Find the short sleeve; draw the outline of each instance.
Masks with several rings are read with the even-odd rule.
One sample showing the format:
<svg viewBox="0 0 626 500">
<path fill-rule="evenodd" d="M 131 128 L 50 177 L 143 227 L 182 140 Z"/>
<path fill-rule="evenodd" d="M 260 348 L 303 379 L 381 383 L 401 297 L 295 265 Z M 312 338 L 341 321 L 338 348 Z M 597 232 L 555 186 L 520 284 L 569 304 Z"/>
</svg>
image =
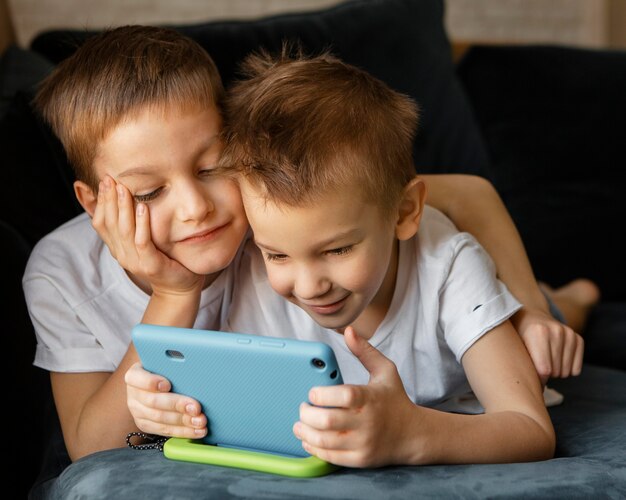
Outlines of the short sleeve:
<svg viewBox="0 0 626 500">
<path fill-rule="evenodd" d="M 440 311 L 439 324 L 446 342 L 459 362 L 468 348 L 485 334 L 506 320 L 522 307 L 505 286 L 496 276 L 495 266 L 486 252 L 470 234 L 460 233 L 456 238 L 446 280 L 440 291 Z"/>
<path fill-rule="evenodd" d="M 93 333 L 86 326 L 55 286 L 46 277 L 26 277 L 23 282 L 23 286 L 30 316 L 37 338 L 37 344 L 34 365 L 49 371 L 62 372 L 78 372 L 113 371 L 115 367 L 106 355 L 104 350 Z"/>
</svg>

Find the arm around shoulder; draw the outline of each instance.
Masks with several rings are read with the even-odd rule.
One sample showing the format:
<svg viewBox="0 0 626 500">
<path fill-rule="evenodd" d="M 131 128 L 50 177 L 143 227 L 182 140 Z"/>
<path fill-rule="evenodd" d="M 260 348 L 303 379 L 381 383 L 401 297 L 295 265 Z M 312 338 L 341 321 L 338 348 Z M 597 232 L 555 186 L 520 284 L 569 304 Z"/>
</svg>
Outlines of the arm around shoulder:
<svg viewBox="0 0 626 500">
<path fill-rule="evenodd" d="M 486 179 L 478 176 L 459 174 L 422 175 L 426 182 L 428 192 L 427 203 L 441 211 L 451 219 L 459 230 L 472 234 L 491 256 L 497 269 L 498 276 L 515 296 L 524 306 L 548 312 L 548 305 L 544 296 L 538 286 L 522 240 L 512 218 L 494 186 Z"/>
</svg>

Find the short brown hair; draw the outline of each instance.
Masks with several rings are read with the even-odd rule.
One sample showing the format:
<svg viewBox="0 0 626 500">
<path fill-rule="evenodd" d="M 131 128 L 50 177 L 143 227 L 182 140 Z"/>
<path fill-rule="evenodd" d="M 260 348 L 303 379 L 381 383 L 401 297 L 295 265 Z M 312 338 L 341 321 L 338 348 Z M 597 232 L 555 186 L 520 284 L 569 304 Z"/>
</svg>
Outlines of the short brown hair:
<svg viewBox="0 0 626 500">
<path fill-rule="evenodd" d="M 36 107 L 61 141 L 78 178 L 96 190 L 99 181 L 92 167 L 100 141 L 124 118 L 140 111 L 147 106 L 164 111 L 172 107 L 183 110 L 199 107 L 220 106 L 224 91 L 218 70 L 208 53 L 194 41 L 172 29 L 147 26 L 124 26 L 99 33 L 89 38 L 71 57 L 60 63 L 53 73 L 42 82 L 34 101 Z"/>
<path fill-rule="evenodd" d="M 226 146 L 220 165 L 244 175 L 249 182 L 264 188 L 266 199 L 292 206 L 301 206 L 315 201 L 330 191 L 347 188 L 353 193 L 357 186 L 366 201 L 375 203 L 388 213 L 396 206 L 403 189 L 415 175 L 412 154 L 413 139 L 416 131 L 418 112 L 413 100 L 389 88 L 386 84 L 360 69 L 345 63 L 328 53 L 308 58 L 299 53 L 292 56 L 290 48 L 284 48 L 281 55 L 274 57 L 265 52 L 248 56 L 242 67 L 245 78 L 234 85 L 225 100 L 226 128 Z"/>
</svg>

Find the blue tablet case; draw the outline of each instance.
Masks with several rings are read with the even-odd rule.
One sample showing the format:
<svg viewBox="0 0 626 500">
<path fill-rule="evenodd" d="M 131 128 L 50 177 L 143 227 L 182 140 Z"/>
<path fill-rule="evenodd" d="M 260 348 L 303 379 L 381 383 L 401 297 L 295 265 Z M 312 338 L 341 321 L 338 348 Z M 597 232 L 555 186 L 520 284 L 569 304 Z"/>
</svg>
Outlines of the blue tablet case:
<svg viewBox="0 0 626 500">
<path fill-rule="evenodd" d="M 299 420 L 299 405 L 308 399 L 308 392 L 313 386 L 342 384 L 342 378 L 332 349 L 324 343 L 253 335 L 140 324 L 133 329 L 132 338 L 145 369 L 164 376 L 171 382 L 173 392 L 190 396 L 199 401 L 208 420 L 208 434 L 203 441 L 208 444 L 281 455 L 289 457 L 309 457 L 292 431 L 293 424 Z"/>
</svg>

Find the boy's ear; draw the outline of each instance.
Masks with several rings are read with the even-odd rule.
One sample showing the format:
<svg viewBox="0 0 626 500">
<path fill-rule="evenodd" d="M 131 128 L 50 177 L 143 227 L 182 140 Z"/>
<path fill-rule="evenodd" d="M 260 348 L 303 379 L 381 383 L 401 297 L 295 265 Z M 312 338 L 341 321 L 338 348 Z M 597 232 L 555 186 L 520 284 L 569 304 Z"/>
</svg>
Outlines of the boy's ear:
<svg viewBox="0 0 626 500">
<path fill-rule="evenodd" d="M 404 188 L 398 211 L 398 217 L 396 225 L 396 237 L 400 240 L 408 240 L 417 233 L 422 216 L 426 193 L 426 186 L 423 180 L 418 177 L 414 177 Z"/>
<path fill-rule="evenodd" d="M 90 217 L 93 217 L 95 210 L 97 202 L 97 195 L 85 182 L 81 181 L 75 181 L 73 185 L 76 198 L 85 211 L 89 214 Z"/>
</svg>

